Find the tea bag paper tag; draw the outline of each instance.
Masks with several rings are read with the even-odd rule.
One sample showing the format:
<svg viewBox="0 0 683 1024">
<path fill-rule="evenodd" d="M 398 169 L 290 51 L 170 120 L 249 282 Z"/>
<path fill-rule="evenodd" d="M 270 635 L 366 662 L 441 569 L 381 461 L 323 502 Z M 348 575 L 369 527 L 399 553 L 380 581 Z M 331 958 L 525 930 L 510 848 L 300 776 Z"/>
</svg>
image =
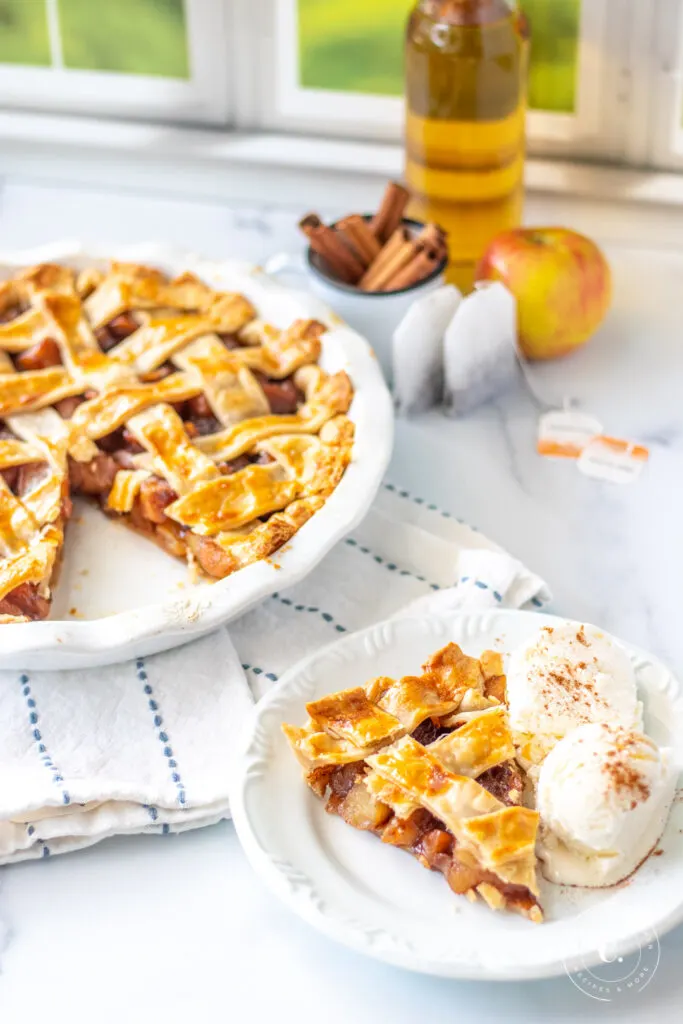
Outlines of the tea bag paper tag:
<svg viewBox="0 0 683 1024">
<path fill-rule="evenodd" d="M 453 415 L 460 415 L 493 398 L 508 388 L 517 375 L 517 316 L 516 299 L 501 282 L 493 282 L 480 285 L 462 301 L 446 330 L 444 348 L 446 408 Z"/>
<path fill-rule="evenodd" d="M 578 458 L 590 442 L 604 430 L 601 422 L 594 416 L 569 408 L 553 410 L 542 415 L 539 421 L 537 447 L 538 453 L 544 456 L 566 458 Z"/>
<path fill-rule="evenodd" d="M 443 340 L 446 329 L 462 300 L 461 292 L 454 285 L 447 285 L 429 293 L 416 300 L 410 307 L 394 332 L 392 352 L 394 393 L 397 410 L 403 414 L 416 413 L 440 404 L 443 396 Z"/>
<path fill-rule="evenodd" d="M 619 484 L 630 483 L 637 479 L 649 458 L 649 450 L 645 447 L 625 440 L 602 436 L 596 436 L 588 443 L 578 458 L 577 467 L 583 473 L 592 478 Z"/>
</svg>

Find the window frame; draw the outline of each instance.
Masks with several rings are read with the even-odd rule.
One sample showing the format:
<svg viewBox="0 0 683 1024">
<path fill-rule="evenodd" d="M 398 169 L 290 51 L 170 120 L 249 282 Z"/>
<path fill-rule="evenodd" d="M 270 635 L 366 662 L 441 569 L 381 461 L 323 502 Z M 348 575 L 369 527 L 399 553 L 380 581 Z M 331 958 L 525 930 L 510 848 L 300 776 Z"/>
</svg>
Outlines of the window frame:
<svg viewBox="0 0 683 1024">
<path fill-rule="evenodd" d="M 0 92 L 4 106 L 47 112 L 208 124 L 226 124 L 231 117 L 230 74 L 223 41 L 228 38 L 229 0 L 184 0 L 190 77 L 186 80 L 153 75 L 73 69 L 64 67 L 58 33 L 58 0 L 45 0 L 53 65 L 49 67 L 9 64 L 0 65 Z"/>
<path fill-rule="evenodd" d="M 532 147 L 535 142 L 576 143 L 580 140 L 595 139 L 599 136 L 604 105 L 602 101 L 605 90 L 605 61 L 599 58 L 600 49 L 607 36 L 608 26 L 608 0 L 581 0 L 577 55 L 576 106 L 575 113 L 564 113 L 549 111 L 538 108 L 529 109 L 527 115 L 527 135 Z"/>
<path fill-rule="evenodd" d="M 312 132 L 380 138 L 395 142 L 402 135 L 404 115 L 402 98 L 343 91 L 304 88 L 298 84 L 299 65 L 298 0 L 266 0 L 274 9 L 275 33 L 274 37 L 275 51 L 273 55 L 274 85 L 274 101 L 269 127 L 302 129 Z"/>
<path fill-rule="evenodd" d="M 298 82 L 298 0 L 261 0 L 260 5 L 252 0 L 236 0 L 242 6 L 244 23 L 251 11 L 252 34 L 261 33 L 266 58 L 260 61 L 259 105 L 242 124 L 270 130 L 302 132 L 338 137 L 367 138 L 395 143 L 401 139 L 404 120 L 404 101 L 398 97 L 371 96 L 360 93 L 304 88 Z M 577 109 L 573 115 L 533 109 L 528 112 L 527 129 L 529 148 L 533 154 L 583 155 L 587 152 L 610 156 L 604 130 L 607 77 L 605 62 L 599 55 L 608 31 L 610 0 L 582 0 L 578 54 Z M 640 0 L 620 0 L 620 4 L 637 4 Z M 273 26 L 271 32 L 264 35 L 263 25 Z"/>
<path fill-rule="evenodd" d="M 655 166 L 664 169 L 683 170 L 683 0 L 657 0 L 652 50 L 652 80 L 649 109 L 651 130 L 646 159 Z M 675 27 L 672 31 L 672 19 Z"/>
<path fill-rule="evenodd" d="M 0 64 L 0 93 L 5 108 L 52 113 L 148 121 L 150 125 L 176 123 L 308 135 L 311 139 L 368 140 L 379 143 L 398 143 L 403 135 L 403 99 L 305 88 L 298 84 L 298 10 L 296 0 L 185 0 L 190 78 L 186 81 L 155 76 Z M 583 0 L 578 54 L 577 109 L 573 115 L 531 109 L 528 115 L 528 146 L 531 156 L 624 163 L 628 165 L 683 171 L 683 0 Z M 52 42 L 58 0 L 46 0 Z M 306 164 L 307 145 L 300 140 L 301 163 Z"/>
</svg>

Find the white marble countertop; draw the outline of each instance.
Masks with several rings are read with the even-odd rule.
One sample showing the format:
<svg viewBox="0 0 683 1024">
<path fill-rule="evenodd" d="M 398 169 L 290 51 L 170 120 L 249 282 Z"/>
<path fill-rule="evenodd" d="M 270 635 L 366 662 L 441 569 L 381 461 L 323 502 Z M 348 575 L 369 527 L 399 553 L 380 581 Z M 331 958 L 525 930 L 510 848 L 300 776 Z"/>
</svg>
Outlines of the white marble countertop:
<svg viewBox="0 0 683 1024">
<path fill-rule="evenodd" d="M 253 1021 L 323 1016 L 332 1024 L 351 1019 L 494 1021 L 601 1020 L 619 1016 L 630 1021 L 679 1020 L 683 985 L 679 965 L 683 948 L 683 927 L 663 939 L 660 966 L 650 985 L 618 1005 L 595 1002 L 564 978 L 538 983 L 481 985 L 424 978 L 367 961 L 319 936 L 277 904 L 252 873 L 228 822 L 195 834 L 115 840 L 77 854 L 0 870 L 0 918 L 8 928 L 0 954 L 0 1014 L 2 1021 L 86 1021 L 221 1019 L 234 1016 Z M 680 401 L 683 254 L 622 242 L 608 245 L 617 280 L 616 306 L 599 344 L 569 362 L 546 369 L 535 383 L 547 401 L 576 396 L 602 417 L 609 431 L 649 443 L 651 463 L 637 484 L 621 488 L 589 481 L 569 465 L 541 459 L 534 451 L 538 403 L 522 388 L 464 420 L 447 420 L 438 412 L 398 424 L 390 478 L 474 524 L 546 578 L 554 594 L 553 611 L 594 622 L 652 651 L 683 673 L 680 582 L 683 577 L 683 406 Z M 239 255 L 261 260 L 276 250 L 297 246 L 296 211 L 274 208 L 235 210 L 220 204 L 133 194 L 93 192 L 5 179 L 0 190 L 0 248 L 22 247 L 69 236 L 103 245 L 152 240 L 180 245 L 212 256 Z M 568 211 L 547 200 L 528 210 L 530 220 L 551 219 L 586 228 L 580 206 Z"/>
</svg>

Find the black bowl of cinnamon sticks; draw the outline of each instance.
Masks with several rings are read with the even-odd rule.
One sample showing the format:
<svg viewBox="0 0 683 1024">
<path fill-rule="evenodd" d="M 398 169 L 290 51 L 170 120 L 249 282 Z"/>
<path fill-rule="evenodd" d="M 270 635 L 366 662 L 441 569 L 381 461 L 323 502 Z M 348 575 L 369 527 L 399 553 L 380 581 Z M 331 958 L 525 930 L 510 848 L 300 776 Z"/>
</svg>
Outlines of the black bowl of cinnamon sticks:
<svg viewBox="0 0 683 1024">
<path fill-rule="evenodd" d="M 425 283 L 442 273 L 448 260 L 446 233 L 435 223 L 424 224 L 404 216 L 410 193 L 399 184 L 392 181 L 387 187 L 379 210 L 374 214 L 350 214 L 329 225 L 324 224 L 316 213 L 310 213 L 301 220 L 299 226 L 309 241 L 307 256 L 310 269 L 326 281 L 346 291 L 382 295 L 395 294 Z"/>
</svg>

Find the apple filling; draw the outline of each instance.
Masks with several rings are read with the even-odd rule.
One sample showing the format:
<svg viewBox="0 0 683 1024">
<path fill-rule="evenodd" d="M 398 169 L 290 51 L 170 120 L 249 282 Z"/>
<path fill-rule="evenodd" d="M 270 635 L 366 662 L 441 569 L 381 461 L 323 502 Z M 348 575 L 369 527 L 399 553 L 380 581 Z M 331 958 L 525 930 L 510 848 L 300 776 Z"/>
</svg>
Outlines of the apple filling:
<svg viewBox="0 0 683 1024">
<path fill-rule="evenodd" d="M 528 916 L 538 901 L 527 887 L 508 884 L 478 863 L 469 850 L 462 847 L 455 837 L 441 821 L 424 808 L 418 808 L 406 817 L 400 817 L 371 793 L 365 784 L 365 778 L 371 769 L 362 761 L 349 764 L 316 767 L 307 774 L 306 781 L 316 795 L 326 800 L 325 808 L 330 813 L 337 814 L 348 824 L 358 829 L 372 832 L 384 842 L 401 848 L 413 855 L 424 867 L 442 873 L 453 891 L 460 896 L 477 890 L 496 909 L 505 906 Z M 489 769 L 477 778 L 477 782 L 508 807 L 520 805 L 524 784 L 522 773 L 516 762 L 509 760 Z M 438 726 L 428 719 L 412 735 L 424 745 L 454 730 Z"/>
<path fill-rule="evenodd" d="M 463 849 L 445 825 L 425 809 L 419 808 L 405 818 L 400 818 L 386 805 L 375 799 L 363 782 L 369 770 L 362 761 L 350 765 L 315 768 L 307 777 L 307 782 L 318 796 L 327 797 L 326 810 L 341 817 L 346 823 L 358 829 L 372 832 L 384 842 L 402 848 L 414 856 L 425 868 L 441 872 L 454 892 L 460 896 L 476 890 L 485 895 L 486 901 L 497 909 L 504 906 L 528 916 L 538 901 L 526 886 L 509 885 L 479 864 L 469 850 Z M 523 784 L 519 768 L 511 761 L 491 769 L 477 780 L 499 799 L 506 793 L 506 803 L 512 806 L 516 801 L 509 798 L 511 792 L 521 792 Z M 508 787 L 511 780 L 516 784 L 512 790 Z"/>
</svg>

